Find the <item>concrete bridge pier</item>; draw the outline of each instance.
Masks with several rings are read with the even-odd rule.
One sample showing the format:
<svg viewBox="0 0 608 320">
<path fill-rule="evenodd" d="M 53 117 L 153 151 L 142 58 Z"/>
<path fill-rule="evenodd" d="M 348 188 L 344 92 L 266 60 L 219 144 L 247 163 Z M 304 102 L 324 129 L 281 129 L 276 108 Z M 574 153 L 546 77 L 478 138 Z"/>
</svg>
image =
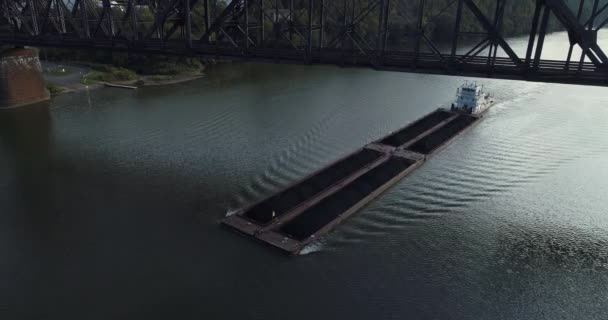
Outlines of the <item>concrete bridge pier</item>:
<svg viewBox="0 0 608 320">
<path fill-rule="evenodd" d="M 0 51 L 0 109 L 19 107 L 47 100 L 51 97 L 46 87 L 42 74 L 42 69 L 38 54 L 38 50 L 30 48 L 13 48 Z"/>
</svg>

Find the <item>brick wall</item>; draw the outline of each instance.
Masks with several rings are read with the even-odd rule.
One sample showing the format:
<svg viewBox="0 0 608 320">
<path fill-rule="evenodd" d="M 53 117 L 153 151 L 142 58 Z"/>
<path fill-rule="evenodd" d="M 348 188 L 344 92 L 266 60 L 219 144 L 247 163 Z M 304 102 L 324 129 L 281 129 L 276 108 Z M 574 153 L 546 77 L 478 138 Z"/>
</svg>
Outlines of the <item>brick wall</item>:
<svg viewBox="0 0 608 320">
<path fill-rule="evenodd" d="M 7 108 L 20 106 L 38 102 L 48 100 L 50 96 L 45 84 L 42 74 L 42 70 L 37 50 L 26 48 L 17 48 L 4 51 L 0 57 L 0 108 Z"/>
</svg>

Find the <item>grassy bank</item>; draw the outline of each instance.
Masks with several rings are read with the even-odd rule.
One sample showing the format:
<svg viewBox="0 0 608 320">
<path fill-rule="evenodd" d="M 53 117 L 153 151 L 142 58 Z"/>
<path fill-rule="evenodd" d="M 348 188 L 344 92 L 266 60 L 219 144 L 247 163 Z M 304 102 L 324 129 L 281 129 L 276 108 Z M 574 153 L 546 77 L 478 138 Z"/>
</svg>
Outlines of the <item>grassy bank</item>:
<svg viewBox="0 0 608 320">
<path fill-rule="evenodd" d="M 141 85 L 157 85 L 165 83 L 174 83 L 191 79 L 201 76 L 208 61 L 192 58 L 165 56 L 149 56 L 136 54 L 103 52 L 95 52 L 75 50 L 55 49 L 42 49 L 40 55 L 42 60 L 70 64 L 78 64 L 85 65 L 93 70 L 81 78 L 81 84 L 90 85 L 101 82 L 120 83 L 126 82 Z"/>
<path fill-rule="evenodd" d="M 58 95 L 63 93 L 67 90 L 65 88 L 58 86 L 52 83 L 47 83 L 47 89 L 52 96 Z"/>
<path fill-rule="evenodd" d="M 116 67 L 104 65 L 100 65 L 95 67 L 94 66 L 94 70 L 88 74 L 82 77 L 81 83 L 85 85 L 90 85 L 99 82 L 116 82 L 131 81 L 138 80 L 138 75 L 132 70 L 120 67 Z"/>
</svg>

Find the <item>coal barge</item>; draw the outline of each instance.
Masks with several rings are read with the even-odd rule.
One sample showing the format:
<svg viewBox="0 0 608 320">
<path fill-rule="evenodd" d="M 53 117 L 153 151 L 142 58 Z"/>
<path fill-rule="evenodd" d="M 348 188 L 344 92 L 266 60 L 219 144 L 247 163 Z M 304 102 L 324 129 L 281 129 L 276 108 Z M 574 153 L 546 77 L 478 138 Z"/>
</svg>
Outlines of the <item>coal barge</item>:
<svg viewBox="0 0 608 320">
<path fill-rule="evenodd" d="M 479 122 L 493 101 L 476 83 L 466 83 L 458 89 L 456 99 L 449 109 L 440 108 L 401 129 L 354 152 L 317 171 L 271 196 L 250 206 L 241 209 L 223 219 L 222 224 L 247 236 L 258 240 L 292 254 L 296 254 L 308 244 L 329 231 L 401 179 L 420 167 L 425 161 L 445 147 L 456 138 Z"/>
</svg>

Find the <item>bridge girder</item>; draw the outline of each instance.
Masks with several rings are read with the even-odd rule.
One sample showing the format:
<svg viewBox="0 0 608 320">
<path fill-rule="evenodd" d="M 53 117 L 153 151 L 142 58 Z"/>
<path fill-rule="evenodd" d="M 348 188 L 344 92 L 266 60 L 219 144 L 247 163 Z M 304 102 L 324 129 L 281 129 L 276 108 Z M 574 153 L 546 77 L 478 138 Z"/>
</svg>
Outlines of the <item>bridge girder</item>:
<svg viewBox="0 0 608 320">
<path fill-rule="evenodd" d="M 598 43 L 597 33 L 608 21 L 608 3 L 600 5 L 598 0 L 594 0 L 588 17 L 582 14 L 586 0 L 579 0 L 578 12 L 567 6 L 564 0 L 536 0 L 535 10 L 530 19 L 529 41 L 525 54 L 517 54 L 502 31 L 506 5 L 510 0 L 495 0 L 494 9 L 483 8 L 474 0 L 445 0 L 446 6 L 441 8 L 434 7 L 425 0 L 125 0 L 0 0 L 2 15 L 0 26 L 0 44 L 62 47 L 201 56 L 222 58 L 368 66 L 372 68 L 562 82 L 608 85 L 608 58 Z M 542 60 L 545 36 L 549 30 L 551 15 L 568 33 L 570 42 L 565 60 Z M 450 16 L 455 30 L 438 44 L 432 29 L 446 20 Z M 581 55 L 577 62 L 572 60 L 575 47 L 580 49 Z M 462 46 L 469 47 L 465 52 L 459 52 Z M 411 21 L 406 26 L 398 21 Z M 471 30 L 472 23 L 478 26 Z"/>
</svg>

